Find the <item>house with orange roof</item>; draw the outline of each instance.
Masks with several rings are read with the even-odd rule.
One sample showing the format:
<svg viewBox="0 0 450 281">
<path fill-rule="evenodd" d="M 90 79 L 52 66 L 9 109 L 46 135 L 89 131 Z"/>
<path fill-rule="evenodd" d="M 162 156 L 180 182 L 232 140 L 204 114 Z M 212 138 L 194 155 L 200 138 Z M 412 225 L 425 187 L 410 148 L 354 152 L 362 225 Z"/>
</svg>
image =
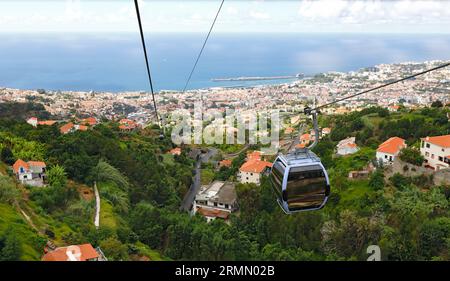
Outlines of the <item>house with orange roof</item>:
<svg viewBox="0 0 450 281">
<path fill-rule="evenodd" d="M 75 125 L 71 122 L 68 123 L 60 127 L 60 130 L 61 134 L 66 134 L 76 131 Z"/>
<path fill-rule="evenodd" d="M 135 121 L 128 119 L 124 119 L 126 118 L 119 120 L 119 129 L 123 131 L 131 131 L 137 128 L 138 126 L 138 125 Z"/>
<path fill-rule="evenodd" d="M 287 127 L 285 130 L 285 134 L 292 134 L 294 132 L 294 128 L 290 127 Z"/>
<path fill-rule="evenodd" d="M 260 152 L 254 151 L 256 152 L 251 153 L 247 155 L 247 160 L 240 168 L 237 177 L 238 181 L 242 183 L 254 183 L 258 185 L 260 184 L 261 177 L 264 173 L 268 171 L 273 164 L 270 162 L 264 161 L 261 159 Z"/>
<path fill-rule="evenodd" d="M 50 251 L 46 248 L 44 251 L 45 253 L 41 260 L 44 261 L 106 261 L 105 256 L 99 248 L 95 249 L 91 244 L 83 244 L 81 245 L 73 245 L 65 247 L 60 247 Z"/>
<path fill-rule="evenodd" d="M 81 123 L 84 125 L 88 126 L 93 127 L 96 125 L 97 125 L 97 119 L 94 117 L 90 117 L 83 119 Z"/>
<path fill-rule="evenodd" d="M 388 108 L 389 111 L 394 112 L 398 111 L 400 108 L 400 106 L 398 105 L 390 105 Z"/>
<path fill-rule="evenodd" d="M 45 126 L 51 126 L 55 124 L 57 122 L 53 120 L 44 120 L 42 121 L 38 121 L 38 125 Z"/>
<path fill-rule="evenodd" d="M 398 155 L 402 149 L 407 147 L 407 145 L 404 139 L 397 137 L 392 137 L 387 140 L 381 144 L 379 146 L 376 152 L 376 157 L 378 161 L 383 163 L 386 164 L 392 164 L 395 159 Z"/>
<path fill-rule="evenodd" d="M 38 118 L 34 117 L 30 117 L 32 118 L 29 118 L 26 122 L 34 127 L 37 127 L 38 123 Z"/>
<path fill-rule="evenodd" d="M 45 173 L 46 171 L 46 164 L 41 161 L 30 161 L 26 162 L 19 158 L 13 165 L 13 171 L 19 181 L 23 184 L 40 187 L 44 186 L 46 177 Z"/>
<path fill-rule="evenodd" d="M 176 147 L 176 148 L 171 149 L 168 153 L 175 156 L 175 155 L 179 155 L 177 156 L 181 155 L 182 152 L 180 147 Z"/>
<path fill-rule="evenodd" d="M 355 137 L 350 137 L 340 141 L 337 145 L 337 155 L 342 156 L 353 154 L 359 151 L 359 147 L 357 145 L 355 141 Z"/>
<path fill-rule="evenodd" d="M 312 140 L 313 142 L 313 136 L 311 134 L 305 133 L 300 136 L 300 143 L 305 145 L 305 146 L 309 144 Z"/>
<path fill-rule="evenodd" d="M 230 159 L 226 159 L 219 161 L 219 168 L 226 167 L 231 167 L 232 163 L 232 160 Z"/>
<path fill-rule="evenodd" d="M 323 137 L 330 134 L 331 132 L 331 128 L 325 127 L 326 128 L 322 128 L 321 133 L 322 137 Z"/>
<path fill-rule="evenodd" d="M 75 130 L 78 131 L 87 131 L 89 127 L 85 125 L 75 125 Z"/>
<path fill-rule="evenodd" d="M 444 169 L 450 167 L 450 135 L 441 135 L 443 136 L 438 136 L 422 138 L 421 141 L 420 150 L 425 159 L 424 165 L 435 170 L 439 170 Z"/>
</svg>

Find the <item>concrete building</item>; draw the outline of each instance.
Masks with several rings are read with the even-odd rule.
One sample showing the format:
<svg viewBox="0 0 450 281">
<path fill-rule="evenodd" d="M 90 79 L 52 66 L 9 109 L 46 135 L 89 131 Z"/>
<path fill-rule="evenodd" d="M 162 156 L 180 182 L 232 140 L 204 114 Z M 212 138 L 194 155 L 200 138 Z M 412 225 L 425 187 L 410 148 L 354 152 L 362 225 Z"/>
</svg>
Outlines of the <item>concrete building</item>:
<svg viewBox="0 0 450 281">
<path fill-rule="evenodd" d="M 439 136 L 422 138 L 420 148 L 421 154 L 425 157 L 425 161 L 424 165 L 435 170 L 439 170 L 444 169 L 450 167 L 450 135 L 442 135 L 444 136 Z"/>
<path fill-rule="evenodd" d="M 194 202 L 192 210 L 193 214 L 196 214 L 197 212 L 206 218 L 208 222 L 209 222 L 217 218 L 228 220 L 229 216 L 232 212 L 236 211 L 238 207 L 237 202 L 237 197 L 234 183 L 218 181 L 215 181 L 209 185 L 202 186 L 199 192 L 196 196 Z"/>
</svg>

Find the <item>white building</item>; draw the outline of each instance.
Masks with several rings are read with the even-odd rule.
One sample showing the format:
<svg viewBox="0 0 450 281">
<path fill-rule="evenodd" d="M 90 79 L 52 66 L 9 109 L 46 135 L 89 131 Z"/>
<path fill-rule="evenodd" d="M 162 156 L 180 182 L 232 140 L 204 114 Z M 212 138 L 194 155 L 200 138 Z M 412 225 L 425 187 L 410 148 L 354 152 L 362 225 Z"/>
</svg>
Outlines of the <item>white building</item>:
<svg viewBox="0 0 450 281">
<path fill-rule="evenodd" d="M 427 137 L 421 139 L 421 147 L 420 149 L 421 153 L 425 158 L 425 166 L 432 168 L 436 170 L 444 169 L 450 167 L 450 135 L 442 135 L 444 136 Z"/>
<path fill-rule="evenodd" d="M 33 186 L 37 186 L 39 187 L 44 186 L 45 178 L 46 165 L 44 162 L 36 161 L 32 161 L 26 162 L 20 159 L 14 163 L 13 168 L 14 173 L 17 177 L 17 178 L 21 183 Z"/>
<path fill-rule="evenodd" d="M 395 159 L 403 148 L 406 148 L 407 146 L 404 139 L 397 137 L 392 137 L 387 140 L 381 144 L 379 146 L 377 150 L 376 155 L 377 160 L 383 163 L 384 164 L 392 164 Z"/>
<path fill-rule="evenodd" d="M 209 185 L 202 186 L 200 192 L 196 195 L 193 206 L 192 211 L 193 214 L 196 214 L 197 212 L 206 218 L 208 222 L 209 222 L 217 218 L 228 220 L 229 216 L 233 211 L 237 210 L 237 197 L 234 184 L 230 182 L 215 181 Z"/>
<path fill-rule="evenodd" d="M 355 141 L 355 137 L 350 137 L 340 141 L 337 145 L 337 155 L 342 156 L 349 155 L 357 152 L 358 150 L 359 152 L 359 148 L 356 144 Z"/>
<path fill-rule="evenodd" d="M 33 126 L 33 127 L 37 127 L 38 123 L 38 119 L 36 117 L 32 117 L 28 119 L 27 122 L 29 124 Z"/>
<path fill-rule="evenodd" d="M 237 175 L 237 180 L 241 183 L 253 183 L 257 185 L 260 185 L 262 175 L 269 170 L 273 163 L 261 160 L 260 153 L 258 152 L 253 152 L 247 156 L 247 161 L 241 166 Z"/>
</svg>

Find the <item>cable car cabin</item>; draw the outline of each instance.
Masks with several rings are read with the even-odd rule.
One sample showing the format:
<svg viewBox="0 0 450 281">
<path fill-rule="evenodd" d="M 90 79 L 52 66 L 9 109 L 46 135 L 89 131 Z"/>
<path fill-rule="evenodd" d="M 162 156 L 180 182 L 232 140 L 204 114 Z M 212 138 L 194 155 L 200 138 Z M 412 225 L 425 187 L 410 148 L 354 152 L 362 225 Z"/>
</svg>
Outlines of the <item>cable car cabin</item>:
<svg viewBox="0 0 450 281">
<path fill-rule="evenodd" d="M 319 158 L 313 152 L 307 151 L 291 154 L 278 156 L 273 165 L 270 176 L 273 187 L 278 199 L 278 203 L 285 213 L 290 214 L 296 212 L 321 209 L 326 203 L 330 192 L 330 187 L 327 173 Z"/>
</svg>

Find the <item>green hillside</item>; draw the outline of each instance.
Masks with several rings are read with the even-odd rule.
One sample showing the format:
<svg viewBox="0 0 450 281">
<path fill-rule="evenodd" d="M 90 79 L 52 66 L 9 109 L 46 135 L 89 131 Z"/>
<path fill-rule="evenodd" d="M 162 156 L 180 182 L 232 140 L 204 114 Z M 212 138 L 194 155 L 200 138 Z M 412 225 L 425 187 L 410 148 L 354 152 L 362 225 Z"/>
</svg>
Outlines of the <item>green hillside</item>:
<svg viewBox="0 0 450 281">
<path fill-rule="evenodd" d="M 46 242 L 51 241 L 58 246 L 86 243 L 102 248 L 109 260 L 366 260 L 366 246 L 374 244 L 381 245 L 383 260 L 448 260 L 450 243 L 449 186 L 435 186 L 425 177 L 408 177 L 398 174 L 388 177 L 384 167 L 380 167 L 366 179 L 352 180 L 347 177 L 350 171 L 363 169 L 373 162 L 377 146 L 391 136 L 403 137 L 413 147 L 420 137 L 445 134 L 450 131 L 446 108 L 428 108 L 411 111 L 402 109 L 394 114 L 378 107 L 339 116 L 321 116 L 321 125 L 333 128 L 330 136 L 323 139 L 315 149 L 329 172 L 333 192 L 326 207 L 322 211 L 301 213 L 287 216 L 278 207 L 267 178 L 263 178 L 261 186 L 237 184 L 237 191 L 240 210 L 237 215 L 233 214 L 229 225 L 218 219 L 209 224 L 200 216 L 192 217 L 178 210 L 182 199 L 191 184 L 194 161 L 188 158 L 189 147 L 183 147 L 181 156 L 166 156 L 165 153 L 174 147 L 169 137 L 159 140 L 159 129 L 152 127 L 129 133 L 120 132 L 115 124 L 103 123 L 87 131 L 60 135 L 57 125 L 32 127 L 21 120 L 0 118 L 1 179 L 0 190 L 0 251 L 2 259 L 40 260 Z M 44 160 L 47 164 L 49 177 L 48 188 L 22 186 L 15 181 L 8 168 L 18 158 L 25 160 Z M 245 156 L 243 152 L 234 159 L 232 168 L 216 172 L 211 165 L 206 165 L 202 175 L 204 181 L 233 179 Z M 353 135 L 361 149 L 356 154 L 338 158 L 334 153 L 337 141 Z M 96 182 L 101 198 L 100 226 L 97 230 L 94 225 L 95 199 L 92 193 Z M 26 213 L 30 220 L 26 220 L 20 210 Z"/>
</svg>

